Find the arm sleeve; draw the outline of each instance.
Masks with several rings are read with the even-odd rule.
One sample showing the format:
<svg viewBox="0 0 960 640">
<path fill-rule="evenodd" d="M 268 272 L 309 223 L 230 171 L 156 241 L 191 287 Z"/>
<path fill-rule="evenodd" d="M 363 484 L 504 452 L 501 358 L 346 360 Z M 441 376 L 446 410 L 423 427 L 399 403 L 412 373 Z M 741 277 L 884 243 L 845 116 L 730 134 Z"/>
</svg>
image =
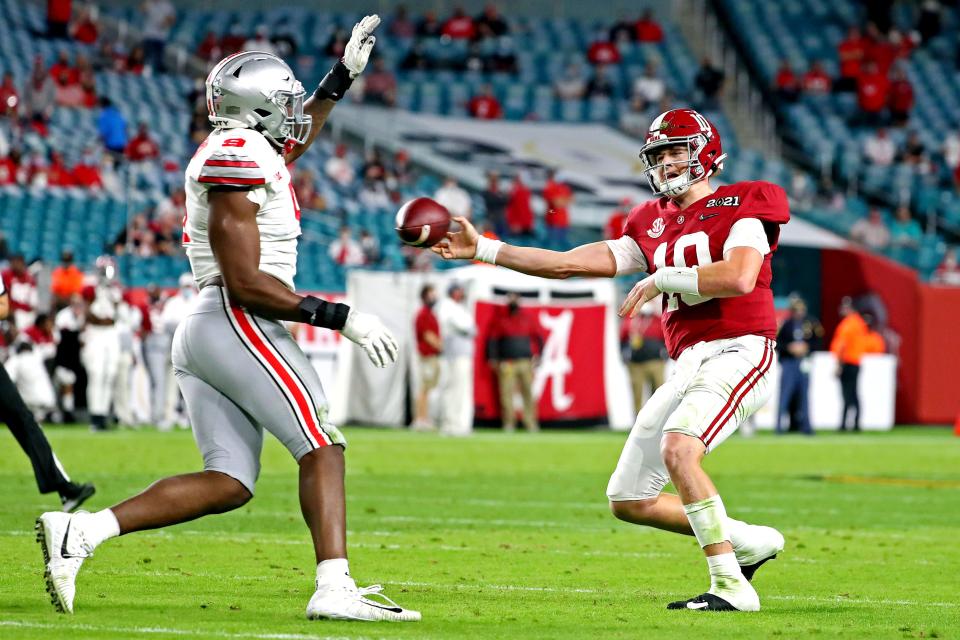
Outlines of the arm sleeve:
<svg viewBox="0 0 960 640">
<path fill-rule="evenodd" d="M 756 249 L 763 257 L 770 252 L 770 245 L 763 223 L 757 218 L 742 218 L 733 224 L 723 247 L 723 253 L 738 247 L 750 247 Z"/>
<path fill-rule="evenodd" d="M 617 267 L 617 275 L 644 272 L 648 272 L 648 266 L 647 261 L 642 251 L 636 241 L 628 235 L 624 235 L 618 239 L 605 241 L 614 256 Z"/>
</svg>

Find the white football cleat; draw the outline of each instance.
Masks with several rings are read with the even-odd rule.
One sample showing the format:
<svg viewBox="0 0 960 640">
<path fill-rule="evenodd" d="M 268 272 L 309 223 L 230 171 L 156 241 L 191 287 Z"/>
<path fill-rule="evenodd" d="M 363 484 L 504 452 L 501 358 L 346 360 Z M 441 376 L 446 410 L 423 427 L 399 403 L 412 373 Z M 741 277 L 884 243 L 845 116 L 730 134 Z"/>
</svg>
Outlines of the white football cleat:
<svg viewBox="0 0 960 640">
<path fill-rule="evenodd" d="M 756 525 L 749 525 L 749 536 L 744 540 L 738 540 L 740 544 L 734 546 L 735 555 L 745 578 L 750 581 L 757 569 L 764 563 L 775 558 L 784 549 L 785 543 L 784 536 L 777 530 L 771 527 Z"/>
<path fill-rule="evenodd" d="M 381 584 L 358 589 L 351 579 L 349 582 L 333 585 L 317 585 L 317 590 L 311 598 L 306 610 L 306 618 L 313 620 L 322 619 L 360 621 L 421 621 L 421 612 L 404 609 L 383 593 Z M 378 597 L 382 602 L 372 600 L 368 596 Z"/>
<path fill-rule="evenodd" d="M 46 589 L 56 610 L 62 613 L 73 613 L 76 577 L 85 558 L 92 556 L 92 547 L 86 542 L 82 530 L 72 527 L 76 514 L 57 512 L 49 512 L 41 515 L 35 523 L 36 539 L 41 548 L 45 564 Z"/>
</svg>

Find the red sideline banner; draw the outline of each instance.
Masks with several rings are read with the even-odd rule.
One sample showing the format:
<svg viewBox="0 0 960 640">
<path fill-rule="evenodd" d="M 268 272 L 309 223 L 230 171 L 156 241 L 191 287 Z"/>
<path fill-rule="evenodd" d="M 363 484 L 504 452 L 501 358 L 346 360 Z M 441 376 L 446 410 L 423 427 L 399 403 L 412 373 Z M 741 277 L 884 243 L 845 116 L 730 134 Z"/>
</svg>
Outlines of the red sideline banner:
<svg viewBox="0 0 960 640">
<path fill-rule="evenodd" d="M 607 411 L 604 372 L 604 337 L 606 308 L 601 305 L 567 306 L 550 305 L 523 305 L 524 312 L 532 315 L 538 322 L 544 342 L 539 364 L 534 375 L 534 394 L 538 401 L 539 418 L 541 422 L 577 420 L 594 421 L 606 419 Z M 486 346 L 491 322 L 495 314 L 505 312 L 505 305 L 477 302 L 475 314 L 478 330 L 475 352 L 474 381 L 475 417 L 479 420 L 498 420 L 500 416 L 499 390 L 495 371 L 489 366 L 486 357 Z"/>
</svg>

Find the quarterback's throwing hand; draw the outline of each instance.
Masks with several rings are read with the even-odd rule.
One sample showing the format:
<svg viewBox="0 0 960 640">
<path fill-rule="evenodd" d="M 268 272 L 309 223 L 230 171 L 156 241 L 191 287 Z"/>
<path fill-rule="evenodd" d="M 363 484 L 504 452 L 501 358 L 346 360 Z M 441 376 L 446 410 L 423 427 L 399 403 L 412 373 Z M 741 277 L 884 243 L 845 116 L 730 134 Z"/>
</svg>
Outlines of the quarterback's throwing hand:
<svg viewBox="0 0 960 640">
<path fill-rule="evenodd" d="M 394 337 L 376 315 L 351 310 L 341 331 L 342 335 L 362 347 L 374 365 L 380 369 L 396 361 L 398 352 L 398 346 Z"/>
<path fill-rule="evenodd" d="M 460 230 L 456 232 L 448 232 L 445 239 L 441 240 L 430 249 L 445 259 L 472 259 L 476 256 L 478 237 L 478 233 L 472 224 L 465 217 L 455 216 L 451 218 L 461 226 Z"/>
<path fill-rule="evenodd" d="M 380 23 L 379 15 L 374 14 L 367 16 L 354 26 L 351 37 L 345 47 L 343 57 L 343 63 L 349 71 L 351 78 L 355 78 L 362 73 L 367 64 L 376 40 L 375 36 L 371 35 Z"/>
<path fill-rule="evenodd" d="M 632 317 L 649 301 L 657 297 L 662 293 L 656 285 L 654 281 L 654 276 L 651 275 L 636 284 L 625 299 L 618 312 L 621 317 L 626 316 Z"/>
</svg>

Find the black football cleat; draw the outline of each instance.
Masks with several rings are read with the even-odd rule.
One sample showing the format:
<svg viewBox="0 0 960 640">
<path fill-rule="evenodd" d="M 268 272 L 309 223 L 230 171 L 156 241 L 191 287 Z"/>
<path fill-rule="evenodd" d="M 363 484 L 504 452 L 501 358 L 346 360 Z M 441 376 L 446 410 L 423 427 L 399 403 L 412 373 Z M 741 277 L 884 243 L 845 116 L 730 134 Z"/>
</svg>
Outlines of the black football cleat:
<svg viewBox="0 0 960 640">
<path fill-rule="evenodd" d="M 70 513 L 80 507 L 85 501 L 95 494 L 96 490 L 92 482 L 79 485 L 73 484 L 69 493 L 61 493 L 62 511 Z"/>
<path fill-rule="evenodd" d="M 743 576 L 750 582 L 756 572 L 764 563 L 774 559 L 777 557 L 777 553 L 773 554 L 754 563 L 749 565 L 744 565 L 740 567 Z"/>
<path fill-rule="evenodd" d="M 678 601 L 668 604 L 667 609 L 672 610 L 693 610 L 716 611 L 740 611 L 725 600 L 715 595 L 708 593 L 704 593 L 696 597 L 685 601 Z"/>
</svg>

